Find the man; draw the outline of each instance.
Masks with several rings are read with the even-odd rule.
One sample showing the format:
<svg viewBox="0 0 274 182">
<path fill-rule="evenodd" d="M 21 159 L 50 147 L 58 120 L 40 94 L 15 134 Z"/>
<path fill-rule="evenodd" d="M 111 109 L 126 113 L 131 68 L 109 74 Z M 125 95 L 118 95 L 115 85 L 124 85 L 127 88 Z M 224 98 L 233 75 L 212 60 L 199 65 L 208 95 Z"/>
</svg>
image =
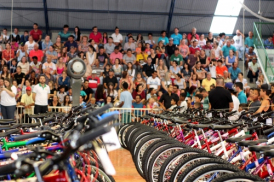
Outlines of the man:
<svg viewBox="0 0 274 182">
<path fill-rule="evenodd" d="M 89 87 L 89 80 L 85 80 L 84 83 L 83 87 L 83 91 L 87 94 L 87 96 L 85 100 L 86 103 L 90 102 L 90 98 L 91 99 L 94 92 L 92 89 L 92 88 Z"/>
<path fill-rule="evenodd" d="M 52 64 L 51 58 L 47 58 L 47 62 L 44 63 L 42 67 L 43 72 L 45 75 L 45 71 L 46 69 L 50 69 L 50 73 L 51 75 L 55 75 L 56 73 L 56 66 L 53 62 Z"/>
<path fill-rule="evenodd" d="M 35 55 L 37 58 L 38 62 L 41 62 L 43 59 L 44 55 L 43 51 L 39 49 L 39 46 L 36 42 L 34 45 L 34 50 L 31 50 L 29 54 L 30 60 L 33 61 L 32 59 Z"/>
<path fill-rule="evenodd" d="M 158 38 L 158 44 L 161 40 L 163 43 L 165 47 L 169 42 L 168 38 L 166 36 L 166 31 L 162 30 L 164 31 L 161 31 L 161 37 Z"/>
<path fill-rule="evenodd" d="M 192 70 L 192 68 L 196 63 L 198 60 L 200 55 L 200 51 L 198 50 L 197 49 L 194 55 L 192 54 L 189 55 L 188 58 L 189 69 Z"/>
<path fill-rule="evenodd" d="M 260 90 L 258 88 L 254 88 L 252 92 L 250 92 L 250 97 L 252 101 L 251 102 L 249 105 L 248 111 L 253 111 L 250 113 L 254 113 L 255 112 L 260 108 L 261 104 L 259 97 L 260 97 Z"/>
<path fill-rule="evenodd" d="M 173 93 L 177 94 L 179 98 L 181 91 L 180 93 L 179 86 L 178 85 L 174 85 L 173 88 Z M 176 103 L 177 103 L 177 102 L 176 101 Z"/>
<path fill-rule="evenodd" d="M 210 54 L 211 52 L 212 46 L 210 41 L 206 41 L 206 45 L 205 45 L 201 48 L 205 50 L 205 53 L 208 58 L 209 56 L 210 58 Z M 215 55 L 216 57 L 216 54 Z"/>
<path fill-rule="evenodd" d="M 234 42 L 235 42 L 234 45 L 235 46 L 237 51 L 238 51 L 238 56 L 240 61 L 242 61 L 244 54 L 245 48 L 244 50 L 243 43 L 244 39 L 244 35 L 240 30 L 236 30 L 236 34 L 233 38 Z"/>
<path fill-rule="evenodd" d="M 21 38 L 20 37 L 19 33 L 17 32 L 19 32 L 18 28 L 14 28 L 14 32 L 10 35 L 9 40 L 11 43 L 13 39 L 14 40 L 18 43 L 19 43 Z"/>
<path fill-rule="evenodd" d="M 224 75 L 223 79 L 224 77 L 224 82 L 227 83 L 232 82 L 232 79 L 229 78 L 229 74 L 228 71 L 224 71 L 223 73 Z"/>
<path fill-rule="evenodd" d="M 154 70 L 151 76 L 147 78 L 147 89 L 152 88 L 153 88 L 157 91 L 158 91 L 160 90 L 161 82 L 159 78 L 157 76 L 157 71 Z"/>
<path fill-rule="evenodd" d="M 186 98 L 186 93 L 181 93 L 179 98 L 178 105 L 181 107 L 180 112 L 182 113 L 186 111 L 188 107 L 187 105 L 187 101 L 185 100 Z"/>
<path fill-rule="evenodd" d="M 180 43 L 182 39 L 182 35 L 180 34 L 179 33 L 179 28 L 175 27 L 177 28 L 174 28 L 174 32 L 171 36 L 171 37 L 173 40 L 174 45 L 177 45 L 177 47 Z"/>
<path fill-rule="evenodd" d="M 151 57 L 148 57 L 147 60 L 147 64 L 144 65 L 142 70 L 143 76 L 146 78 L 144 79 L 148 79 L 148 77 L 152 76 L 152 72 L 153 74 L 155 70 L 154 64 L 153 66 Z"/>
<path fill-rule="evenodd" d="M 224 88 L 224 82 L 223 78 L 217 78 L 216 81 L 216 88 L 210 91 L 209 96 L 210 109 L 229 109 L 230 112 L 233 108 L 233 102 L 232 97 L 230 92 Z"/>
<path fill-rule="evenodd" d="M 248 52 L 249 47 L 254 47 L 254 41 L 253 32 L 251 31 L 249 31 L 248 36 L 245 40 L 245 43 L 246 51 L 244 52 Z"/>
<path fill-rule="evenodd" d="M 235 91 L 233 87 L 233 83 L 229 82 L 231 83 L 226 83 L 225 86 L 226 89 L 229 90 L 230 94 L 231 92 L 231 96 L 233 101 L 233 107 L 232 111 L 237 111 L 238 113 L 240 103 L 239 99 L 235 96 Z M 236 114 L 232 115 L 234 116 L 229 117 L 229 120 L 236 120 L 238 119 L 238 115 Z"/>
<path fill-rule="evenodd" d="M 33 91 L 33 92 L 32 96 L 35 103 L 34 112 L 34 114 L 45 113 L 48 111 L 48 100 L 50 92 L 50 90 L 49 86 L 45 84 L 46 79 L 45 76 L 46 75 L 40 75 L 39 81 L 40 83 L 34 86 Z"/>
<path fill-rule="evenodd" d="M 74 58 L 78 57 L 78 54 L 76 50 L 77 50 L 77 48 L 73 46 L 72 47 L 71 45 L 70 50 L 67 54 L 67 55 L 69 59 L 68 61 Z"/>
<path fill-rule="evenodd" d="M 66 42 L 67 41 L 69 36 L 72 35 L 67 31 L 69 30 L 69 26 L 68 25 L 64 25 L 63 27 L 63 31 L 61 31 L 57 34 L 60 36 L 61 40 L 61 42 Z"/>
<path fill-rule="evenodd" d="M 228 71 L 230 75 L 230 79 L 231 78 L 233 82 L 238 78 L 238 74 L 241 73 L 241 69 L 239 67 L 238 69 L 238 64 L 239 63 L 235 62 L 231 65 L 233 66 L 229 68 Z"/>
<path fill-rule="evenodd" d="M 105 52 L 109 55 L 108 56 L 114 51 L 115 45 L 113 42 L 113 38 L 111 37 L 108 38 L 108 43 L 104 45 Z"/>
<path fill-rule="evenodd" d="M 228 71 L 226 66 L 223 65 L 222 63 L 223 63 L 221 59 L 217 60 L 217 65 L 216 70 L 217 78 L 223 77 L 224 75 L 224 71 Z"/>
<path fill-rule="evenodd" d="M 133 39 L 133 37 L 129 37 L 128 40 L 128 42 L 124 44 L 124 51 L 129 50 L 127 49 L 131 49 L 133 54 L 134 52 L 135 54 L 136 45 Z"/>
<path fill-rule="evenodd" d="M 97 73 L 94 69 L 92 72 L 92 75 L 87 77 L 86 79 L 88 82 L 89 89 L 90 88 L 93 90 L 94 94 L 97 88 L 100 83 L 100 80 L 98 76 L 97 78 Z"/>
<path fill-rule="evenodd" d="M 24 45 L 21 45 L 19 50 L 17 50 L 16 56 L 17 58 L 17 60 L 19 63 L 24 56 L 28 57 L 28 55 L 27 51 L 24 50 L 26 50 Z"/>
<path fill-rule="evenodd" d="M 14 80 L 16 80 L 18 87 L 20 87 L 22 90 L 25 80 L 25 75 L 26 74 L 22 73 L 21 69 L 22 70 L 21 66 L 17 66 L 17 70 L 16 68 L 17 73 L 14 74 Z"/>
<path fill-rule="evenodd" d="M 113 39 L 114 44 L 117 46 L 120 44 L 122 44 L 123 40 L 123 36 L 119 33 L 119 29 L 117 26 L 115 29 L 115 34 L 114 32 L 111 36 Z"/>
<path fill-rule="evenodd" d="M 196 34 L 196 29 L 197 28 L 193 27 L 191 33 L 190 32 L 187 36 L 187 39 L 190 45 L 190 43 L 193 37 L 195 37 L 196 40 L 199 40 L 199 36 L 200 35 Z"/>
<path fill-rule="evenodd" d="M 174 54 L 176 46 L 175 44 L 174 46 L 174 42 L 173 38 L 169 38 L 169 43 L 165 46 L 166 52 L 166 53 L 168 56 L 169 57 Z"/>
<path fill-rule="evenodd" d="M 120 99 L 121 105 L 120 103 L 119 107 L 124 108 L 132 108 L 132 101 L 133 99 L 131 94 L 128 90 L 128 84 L 127 82 L 123 82 L 122 85 L 122 91 L 120 95 Z M 122 116 L 122 121 L 123 123 L 127 123 L 131 122 L 131 110 L 121 110 Z"/>
<path fill-rule="evenodd" d="M 236 82 L 235 85 L 235 89 L 237 93 L 239 101 L 240 101 L 240 104 L 247 104 L 247 98 L 243 90 L 243 83 L 241 82 Z"/>
<path fill-rule="evenodd" d="M 119 52 L 119 46 L 115 46 L 114 50 L 115 51 L 111 53 L 110 56 L 110 64 L 114 65 L 115 63 L 115 59 L 118 58 L 120 60 L 124 59 L 123 58 L 123 54 Z"/>
<path fill-rule="evenodd" d="M 270 99 L 268 95 L 268 84 L 264 84 L 261 86 L 260 93 L 260 97 L 262 100 L 260 108 L 254 113 L 253 113 L 254 115 L 258 113 L 267 112 L 271 111 L 271 103 Z M 271 125 L 272 123 L 272 118 L 271 120 Z"/>
<path fill-rule="evenodd" d="M 105 77 L 103 81 L 105 89 L 109 88 L 108 87 L 108 85 L 111 81 L 114 85 L 114 89 L 117 89 L 118 83 L 117 79 L 114 75 L 114 70 L 112 69 L 109 70 L 109 75 Z"/>
<path fill-rule="evenodd" d="M 195 39 L 193 42 L 193 46 L 189 48 L 190 54 L 195 54 L 195 53 L 198 49 L 200 52 L 200 48 L 198 46 L 198 41 Z"/>
<path fill-rule="evenodd" d="M 33 30 L 30 31 L 30 35 L 32 36 L 34 41 L 38 43 L 40 47 L 42 44 L 41 45 L 42 36 L 42 32 L 39 28 L 38 30 L 38 25 L 39 24 L 35 23 L 33 25 Z"/>
<path fill-rule="evenodd" d="M 89 40 L 90 39 L 94 40 L 97 45 L 103 44 L 102 43 L 102 36 L 100 32 L 98 32 L 98 30 L 97 26 L 94 26 L 92 29 L 92 31 L 89 36 Z"/>
<path fill-rule="evenodd" d="M 207 72 L 207 78 L 203 79 L 202 83 L 202 87 L 207 91 L 210 91 L 210 87 L 212 84 L 216 85 L 216 80 L 211 78 L 211 73 L 209 72 Z"/>
<path fill-rule="evenodd" d="M 32 59 L 33 60 L 30 64 L 30 72 L 33 71 L 36 73 L 34 74 L 40 74 L 42 69 L 42 65 L 41 62 L 38 62 L 38 58 L 36 56 L 32 57 Z"/>
<path fill-rule="evenodd" d="M 232 50 L 234 51 L 232 52 L 236 52 L 236 56 L 238 56 L 238 53 L 236 48 L 232 45 L 231 44 L 231 40 L 227 40 L 226 45 L 225 44 L 222 48 L 222 54 L 225 59 L 228 55 L 229 57 L 229 51 Z"/>
<path fill-rule="evenodd" d="M 256 57 L 256 55 L 254 51 L 254 47 L 249 47 L 247 52 L 245 54 L 245 66 L 247 70 L 248 66 L 248 63 L 251 62 L 254 57 Z"/>
<path fill-rule="evenodd" d="M 131 62 L 133 65 L 136 60 L 136 58 L 134 54 L 132 54 L 132 50 L 131 49 L 127 49 L 127 51 L 125 55 L 123 56 L 122 63 L 124 64 L 123 67 L 124 70 L 127 70 L 127 63 Z M 135 68 L 137 66 L 134 65 L 133 67 Z"/>
<path fill-rule="evenodd" d="M 177 103 L 179 99 L 178 95 L 171 92 L 173 92 L 173 86 L 171 83 L 168 87 L 168 91 L 162 95 L 159 101 L 159 103 L 164 110 L 165 110 L 171 107 L 171 101 L 173 98 L 176 102 Z"/>
<path fill-rule="evenodd" d="M 155 41 L 153 39 L 153 34 L 152 33 L 148 33 L 148 40 L 145 40 L 146 45 L 148 43 L 150 46 L 150 48 L 155 48 L 156 46 Z"/>
<path fill-rule="evenodd" d="M 248 69 L 249 69 L 247 77 L 250 79 L 250 83 L 253 83 L 253 79 L 254 77 L 256 82 L 257 81 L 259 72 L 260 70 L 259 64 L 257 63 L 257 59 L 255 56 L 252 60 L 252 62 L 249 62 L 248 65 Z"/>
<path fill-rule="evenodd" d="M 58 56 L 57 52 L 54 50 L 53 46 L 49 46 L 49 50 L 46 51 L 46 57 L 50 57 L 53 63 L 57 64 L 57 60 Z"/>
<path fill-rule="evenodd" d="M 22 46 L 26 45 L 25 44 L 29 39 L 29 33 L 26 29 L 26 32 L 25 30 L 23 35 L 21 35 L 20 42 L 21 47 Z"/>
<path fill-rule="evenodd" d="M 104 52 L 104 48 L 102 47 L 99 48 L 99 53 L 97 54 L 96 61 L 98 62 L 101 67 L 105 68 L 105 67 L 108 63 L 108 55 Z"/>
<path fill-rule="evenodd" d="M 268 36 L 268 40 L 267 38 L 264 42 L 264 45 L 266 49 L 273 49 L 273 40 L 272 36 Z"/>
<path fill-rule="evenodd" d="M 176 47 L 173 55 L 171 55 L 170 60 L 170 64 L 171 66 L 173 61 L 174 63 L 174 61 L 178 63 L 176 64 L 181 67 L 183 66 L 183 58 L 181 54 L 179 52 L 179 48 Z"/>
<path fill-rule="evenodd" d="M 75 36 L 71 35 L 68 37 L 68 41 L 63 45 L 67 48 L 67 52 L 69 52 L 71 47 L 77 48 L 78 46 L 76 41 L 74 41 L 74 37 Z"/>
<path fill-rule="evenodd" d="M 21 100 L 20 105 L 24 106 L 24 113 L 25 119 L 24 117 L 25 123 L 30 123 L 31 121 L 29 119 L 28 115 L 31 114 L 32 114 L 32 110 L 31 107 L 34 106 L 33 96 L 32 95 L 31 90 L 32 90 L 30 86 L 26 87 L 26 93 L 22 95 L 22 96 Z"/>
<path fill-rule="evenodd" d="M 202 88 L 203 89 L 200 89 L 201 94 L 203 97 L 202 101 L 201 101 L 203 108 L 203 109 L 208 110 L 209 109 L 209 105 L 208 92 L 206 89 Z"/>
</svg>

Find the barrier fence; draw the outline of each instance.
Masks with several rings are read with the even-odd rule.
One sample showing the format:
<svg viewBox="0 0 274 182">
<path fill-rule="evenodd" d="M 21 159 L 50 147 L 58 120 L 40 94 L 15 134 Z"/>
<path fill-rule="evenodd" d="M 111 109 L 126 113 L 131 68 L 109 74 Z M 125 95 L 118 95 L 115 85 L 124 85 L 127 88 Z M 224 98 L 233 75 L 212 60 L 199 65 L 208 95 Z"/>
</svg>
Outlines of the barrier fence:
<svg viewBox="0 0 274 182">
<path fill-rule="evenodd" d="M 120 124 L 133 122 L 140 121 L 140 116 L 147 115 L 145 114 L 151 113 L 158 114 L 162 112 L 162 110 L 160 109 L 139 108 L 117 108 L 113 107 L 106 111 L 106 112 L 115 111 L 119 111 L 120 113 L 118 120 L 113 123 L 118 123 Z M 34 106 L 28 109 L 25 109 L 24 106 L 17 106 L 15 116 L 18 123 L 31 123 L 36 121 L 31 121 L 31 119 L 27 116 L 30 114 L 34 114 Z M 54 106 L 48 106 L 49 110 L 49 112 L 59 112 L 68 113 L 71 109 L 71 107 L 67 106 L 56 107 Z"/>
</svg>

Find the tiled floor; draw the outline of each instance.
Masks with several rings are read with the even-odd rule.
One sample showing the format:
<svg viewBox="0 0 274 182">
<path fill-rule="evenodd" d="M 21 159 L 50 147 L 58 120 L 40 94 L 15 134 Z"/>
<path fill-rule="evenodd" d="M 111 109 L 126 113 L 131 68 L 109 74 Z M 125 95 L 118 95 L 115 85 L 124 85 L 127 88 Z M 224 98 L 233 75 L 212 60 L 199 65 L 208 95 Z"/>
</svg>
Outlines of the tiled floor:
<svg viewBox="0 0 274 182">
<path fill-rule="evenodd" d="M 145 182 L 145 181 L 139 174 L 136 169 L 131 156 L 130 152 L 126 150 L 121 148 L 121 149 L 116 150 L 109 153 L 110 158 L 114 166 L 116 171 L 116 175 L 114 176 L 113 176 L 116 182 Z"/>
</svg>

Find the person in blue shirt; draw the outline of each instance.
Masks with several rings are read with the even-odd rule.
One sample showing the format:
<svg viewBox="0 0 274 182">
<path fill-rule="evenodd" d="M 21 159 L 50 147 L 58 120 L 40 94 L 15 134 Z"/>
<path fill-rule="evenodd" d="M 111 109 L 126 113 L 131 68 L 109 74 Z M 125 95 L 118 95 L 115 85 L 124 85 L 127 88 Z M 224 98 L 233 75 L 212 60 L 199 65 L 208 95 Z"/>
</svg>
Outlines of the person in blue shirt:
<svg viewBox="0 0 274 182">
<path fill-rule="evenodd" d="M 176 27 L 174 30 L 174 34 L 171 35 L 171 38 L 173 38 L 173 41 L 174 45 L 179 45 L 182 39 L 182 35 L 180 34 L 179 33 L 179 28 Z"/>
<path fill-rule="evenodd" d="M 245 52 L 248 52 L 249 47 L 254 47 L 254 41 L 253 32 L 251 31 L 249 31 L 248 36 L 245 40 L 245 44 L 246 48 Z"/>
<path fill-rule="evenodd" d="M 164 46 L 168 44 L 169 42 L 169 40 L 166 36 L 166 31 L 163 30 L 161 33 L 161 37 L 159 37 L 158 42 L 158 44 L 161 40 L 163 42 Z"/>
<path fill-rule="evenodd" d="M 136 95 L 135 100 L 136 101 L 132 103 L 132 107 L 134 108 L 138 108 L 139 109 L 144 108 L 144 103 L 143 105 L 141 97 L 140 95 Z M 140 110 L 135 110 L 133 113 L 133 114 L 136 119 L 136 121 L 139 121 L 140 119 L 139 117 L 145 114 L 145 112 L 143 112 Z"/>
<path fill-rule="evenodd" d="M 264 45 L 266 49 L 273 49 L 273 40 L 271 35 L 268 37 L 269 38 L 264 41 Z"/>
<path fill-rule="evenodd" d="M 128 90 L 128 86 L 129 86 L 127 82 L 124 82 L 122 85 L 122 91 L 120 95 L 120 102 L 121 102 L 119 106 L 119 107 L 124 108 L 132 108 L 132 101 L 133 99 L 131 94 Z M 122 121 L 123 123 L 127 123 L 131 122 L 131 109 L 125 109 L 121 110 L 122 117 Z"/>
<path fill-rule="evenodd" d="M 29 37 L 29 32 L 28 31 L 24 31 L 24 33 L 25 34 L 21 35 L 20 44 L 23 45 L 28 41 Z"/>
<path fill-rule="evenodd" d="M 64 46 L 67 48 L 67 52 L 69 52 L 71 47 L 73 46 L 75 48 L 79 47 L 78 46 L 76 41 L 74 41 L 74 36 L 72 35 L 71 34 L 68 38 L 68 40 L 65 44 Z"/>
<path fill-rule="evenodd" d="M 236 57 L 238 57 L 238 52 L 234 46 L 232 45 L 231 44 L 231 40 L 227 40 L 226 46 L 225 44 L 222 48 L 222 51 L 223 57 L 227 58 L 225 57 L 229 56 L 229 51 L 232 50 L 234 51 L 232 52 L 236 52 Z"/>
<path fill-rule="evenodd" d="M 61 42 L 66 42 L 67 41 L 69 36 L 72 35 L 67 31 L 69 30 L 69 26 L 68 25 L 64 25 L 63 30 L 64 31 L 61 31 L 57 34 L 60 36 L 61 40 Z"/>
<path fill-rule="evenodd" d="M 230 75 L 230 79 L 231 78 L 233 82 L 238 78 L 238 74 L 241 73 L 241 69 L 239 67 L 238 69 L 238 64 L 239 63 L 235 62 L 231 65 L 233 66 L 229 68 L 228 71 Z"/>
<path fill-rule="evenodd" d="M 240 104 L 247 104 L 247 98 L 243 90 L 243 83 L 241 82 L 236 82 L 235 85 L 235 89 L 237 93 L 239 101 L 240 101 Z"/>
</svg>

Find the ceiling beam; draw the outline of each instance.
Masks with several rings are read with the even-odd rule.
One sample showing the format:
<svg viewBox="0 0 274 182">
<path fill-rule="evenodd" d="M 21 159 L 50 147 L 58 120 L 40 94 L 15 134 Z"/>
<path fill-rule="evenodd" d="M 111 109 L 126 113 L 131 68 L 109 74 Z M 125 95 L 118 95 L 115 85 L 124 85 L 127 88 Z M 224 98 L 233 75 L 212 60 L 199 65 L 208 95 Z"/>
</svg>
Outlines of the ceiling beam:
<svg viewBox="0 0 274 182">
<path fill-rule="evenodd" d="M 170 8 L 169 12 L 168 21 L 166 32 L 167 30 L 167 36 L 169 37 L 171 25 L 172 21 L 173 13 L 175 5 L 175 0 L 171 0 Z"/>
<path fill-rule="evenodd" d="M 49 26 L 48 15 L 47 0 L 43 0 L 43 4 L 44 8 L 43 7 L 44 11 L 44 15 L 46 28 L 46 33 L 48 36 L 49 32 Z"/>
</svg>

